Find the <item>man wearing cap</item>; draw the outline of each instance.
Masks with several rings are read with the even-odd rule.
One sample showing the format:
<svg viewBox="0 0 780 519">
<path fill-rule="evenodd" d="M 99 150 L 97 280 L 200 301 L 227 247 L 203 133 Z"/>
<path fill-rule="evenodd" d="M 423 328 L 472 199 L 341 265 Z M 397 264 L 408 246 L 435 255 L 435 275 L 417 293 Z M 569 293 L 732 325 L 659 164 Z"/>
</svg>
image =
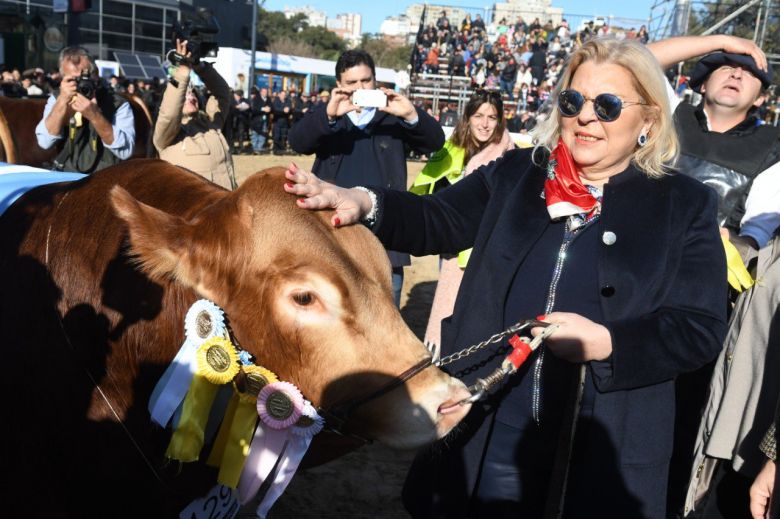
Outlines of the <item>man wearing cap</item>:
<svg viewBox="0 0 780 519">
<path fill-rule="evenodd" d="M 327 105 L 329 101 L 330 97 L 330 92 L 326 90 L 323 90 L 319 95 L 314 106 L 314 108 L 320 108 Z"/>
<path fill-rule="evenodd" d="M 780 160 L 780 128 L 760 124 L 755 112 L 766 100 L 765 90 L 772 82 L 772 71 L 762 51 L 751 41 L 725 35 L 670 38 L 647 45 L 664 69 L 685 60 L 704 55 L 694 68 L 689 84 L 692 89 L 703 96 L 703 102 L 697 107 L 682 102 L 675 108 L 675 120 L 681 145 L 681 154 L 677 167 L 681 172 L 694 177 L 716 189 L 719 194 L 719 222 L 738 240 L 735 233 L 740 232 L 741 238 L 754 248 L 760 247 L 767 242 L 780 221 L 761 222 L 760 227 L 754 222 L 746 226 L 741 224 L 752 182 L 762 172 Z M 679 102 L 674 95 L 673 105 Z"/>
<path fill-rule="evenodd" d="M 769 337 L 778 303 L 778 269 L 771 267 L 771 257 L 778 257 L 777 246 L 764 247 L 780 223 L 780 177 L 771 166 L 780 160 L 780 129 L 760 125 L 754 112 L 765 100 L 765 89 L 772 83 L 772 72 L 762 51 L 751 41 L 724 35 L 673 38 L 647 45 L 665 69 L 683 60 L 706 55 L 696 64 L 689 85 L 704 97 L 698 108 L 681 102 L 674 111 L 682 153 L 676 169 L 708 184 L 719 193 L 719 219 L 744 257 L 755 256 L 754 249 L 763 248 L 758 254 L 762 281 L 760 290 L 745 291 L 737 300 L 724 348 L 713 370 L 698 372 L 691 377 L 678 379 L 677 426 L 669 489 L 670 512 L 680 511 L 687 517 L 748 517 L 748 489 L 763 460 L 758 445 L 771 420 L 779 386 L 771 381 L 774 376 L 769 348 L 773 341 Z"/>
</svg>

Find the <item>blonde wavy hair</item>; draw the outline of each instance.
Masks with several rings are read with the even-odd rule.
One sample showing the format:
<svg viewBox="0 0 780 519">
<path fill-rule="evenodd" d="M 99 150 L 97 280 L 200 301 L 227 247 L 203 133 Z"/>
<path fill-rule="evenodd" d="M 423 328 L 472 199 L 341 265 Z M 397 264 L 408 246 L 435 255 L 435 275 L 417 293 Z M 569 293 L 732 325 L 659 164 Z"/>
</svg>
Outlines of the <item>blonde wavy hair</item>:
<svg viewBox="0 0 780 519">
<path fill-rule="evenodd" d="M 563 72 L 551 96 L 553 109 L 548 118 L 539 122 L 532 132 L 536 152 L 540 147 L 551 151 L 557 145 L 561 132 L 561 115 L 557 109 L 557 99 L 561 91 L 570 87 L 573 76 L 580 65 L 590 61 L 600 64 L 612 64 L 621 66 L 631 74 L 633 86 L 647 105 L 642 106 L 646 116 L 653 120 L 646 145 L 642 147 L 636 146 L 631 163 L 650 177 L 660 177 L 666 174 L 676 161 L 679 151 L 679 144 L 674 125 L 667 93 L 666 81 L 658 63 L 652 54 L 641 44 L 632 40 L 618 40 L 613 37 L 591 38 L 570 56 Z"/>
</svg>

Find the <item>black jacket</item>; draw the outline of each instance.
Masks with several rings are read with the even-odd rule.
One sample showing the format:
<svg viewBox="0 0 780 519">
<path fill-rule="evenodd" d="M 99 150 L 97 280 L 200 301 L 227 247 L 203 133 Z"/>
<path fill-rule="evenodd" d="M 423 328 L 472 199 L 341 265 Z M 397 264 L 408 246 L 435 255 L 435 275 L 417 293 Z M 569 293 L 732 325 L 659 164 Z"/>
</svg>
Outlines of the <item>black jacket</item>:
<svg viewBox="0 0 780 519">
<path fill-rule="evenodd" d="M 702 105 L 695 107 L 687 103 L 680 103 L 674 115 L 681 146 L 681 155 L 676 166 L 680 172 L 693 177 L 713 188 L 719 194 L 719 208 L 718 219 L 721 225 L 738 231 L 745 208 L 745 203 L 755 177 L 770 166 L 780 160 L 780 128 L 767 125 L 758 125 L 755 117 L 751 116 L 730 130 L 722 133 L 709 131 Z"/>
<path fill-rule="evenodd" d="M 569 480 L 570 490 L 589 496 L 581 502 L 566 504 L 571 517 L 665 517 L 665 492 L 674 428 L 674 379 L 680 374 L 697 369 L 717 356 L 725 336 L 727 291 L 725 259 L 715 217 L 717 201 L 714 192 L 682 174 L 652 180 L 631 167 L 605 184 L 601 217 L 596 224 L 599 236 L 610 230 L 618 239 L 612 244 L 599 243 L 597 263 L 599 293 L 582 295 L 597 300 L 613 343 L 613 354 L 606 360 L 586 363 L 597 390 L 591 419 L 603 434 L 585 440 L 589 448 L 581 452 L 586 473 Z M 534 245 L 550 223 L 542 193 L 546 171 L 530 162 L 530 150 L 516 150 L 432 196 L 382 190 L 376 233 L 386 247 L 421 255 L 458 251 L 474 246 L 455 304 L 453 316 L 442 321 L 442 356 L 483 340 L 503 329 L 504 306 L 515 274 L 527 257 L 552 251 L 536 250 Z M 417 510 L 415 517 L 465 517 L 470 494 L 474 491 L 495 415 L 504 400 L 495 396 L 474 406 L 460 427 L 460 434 L 434 449 L 436 454 L 419 457 L 407 483 L 406 503 Z M 462 378 L 467 385 L 490 373 L 502 360 L 492 346 L 452 366 L 453 371 L 464 370 Z M 508 463 L 523 452 L 507 453 Z"/>
<path fill-rule="evenodd" d="M 270 112 L 265 112 L 261 109 L 265 107 L 271 107 L 271 98 L 267 96 L 264 100 L 260 95 L 256 95 L 251 99 L 250 108 L 251 111 L 250 126 L 252 130 L 258 133 L 262 133 L 263 131 L 267 131 L 267 123 Z"/>
<path fill-rule="evenodd" d="M 371 164 L 366 164 L 366 186 L 379 186 L 394 189 L 405 190 L 407 184 L 406 145 L 421 154 L 429 154 L 443 147 L 445 138 L 442 130 L 437 121 L 417 107 L 418 122 L 413 126 L 409 126 L 395 116 L 382 112 L 377 112 L 372 121 L 365 129 L 371 136 L 374 157 Z M 339 118 L 333 125 L 329 125 L 325 104 L 321 104 L 308 111 L 300 122 L 292 127 L 288 135 L 288 140 L 293 150 L 303 154 L 317 154 L 312 170 L 317 175 L 324 180 L 339 184 L 338 173 L 343 157 L 350 154 L 353 142 L 348 137 L 353 127 L 346 116 Z M 394 267 L 409 264 L 408 256 L 390 252 L 390 260 Z"/>
<path fill-rule="evenodd" d="M 410 127 L 394 116 L 383 112 L 377 112 L 373 120 L 365 130 L 372 135 L 375 163 L 367 166 L 366 184 L 398 189 L 406 189 L 407 175 L 405 145 L 422 154 L 429 154 L 443 147 L 445 138 L 442 130 L 437 121 L 417 107 L 418 123 Z M 327 118 L 326 105 L 322 104 L 307 112 L 301 122 L 291 129 L 288 138 L 291 146 L 296 152 L 304 154 L 317 154 L 312 170 L 321 178 L 338 184 L 338 171 L 343 156 L 350 153 L 351 143 L 344 138 L 352 125 L 346 116 L 338 119 L 334 125 L 330 125 Z"/>
<path fill-rule="evenodd" d="M 272 111 L 275 125 L 289 125 L 289 120 L 292 113 L 292 106 L 289 98 L 285 98 L 284 102 L 278 97 L 273 99 L 272 104 Z M 287 113 L 283 110 L 287 108 Z"/>
</svg>

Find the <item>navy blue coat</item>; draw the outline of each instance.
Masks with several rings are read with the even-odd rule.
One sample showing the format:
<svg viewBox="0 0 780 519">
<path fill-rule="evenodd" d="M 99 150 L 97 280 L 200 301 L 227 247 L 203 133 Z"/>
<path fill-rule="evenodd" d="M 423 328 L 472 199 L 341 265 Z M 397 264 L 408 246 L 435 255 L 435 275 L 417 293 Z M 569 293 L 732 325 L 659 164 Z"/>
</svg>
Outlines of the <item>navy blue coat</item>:
<svg viewBox="0 0 780 519">
<path fill-rule="evenodd" d="M 631 166 L 605 185 L 598 235 L 611 230 L 618 238 L 612 246 L 601 243 L 597 264 L 601 311 L 612 338 L 613 352 L 608 360 L 587 363 L 596 388 L 592 419 L 598 426 L 598 435 L 588 438 L 585 469 L 572 474 L 568 486 L 576 501 L 567 496 L 566 513 L 576 517 L 664 517 L 667 470 L 672 448 L 674 421 L 674 377 L 695 369 L 716 358 L 725 336 L 727 293 L 725 257 L 716 222 L 717 199 L 713 190 L 682 174 L 652 180 Z M 442 323 L 442 356 L 482 340 L 503 329 L 504 304 L 515 273 L 528 254 L 539 253 L 533 246 L 550 222 L 542 195 L 545 172 L 530 161 L 531 150 L 514 150 L 435 195 L 423 197 L 381 189 L 380 215 L 375 230 L 384 245 L 416 255 L 451 253 L 475 246 L 455 304 L 453 316 Z M 420 517 L 463 517 L 477 483 L 492 420 L 501 403 L 500 395 L 475 405 L 456 438 L 436 447 L 437 455 L 421 455 L 410 475 L 412 495 L 408 496 Z M 462 377 L 467 384 L 490 373 L 500 361 L 491 350 L 475 355 L 466 364 L 478 367 Z"/>
<path fill-rule="evenodd" d="M 406 145 L 420 154 L 430 154 L 442 148 L 446 139 L 439 123 L 422 110 L 417 108 L 418 123 L 411 127 L 395 116 L 378 111 L 365 131 L 371 135 L 372 159 L 366 164 L 364 185 L 375 185 L 398 190 L 405 190 L 407 186 Z M 289 131 L 288 140 L 294 151 L 304 154 L 317 154 L 312 170 L 319 178 L 343 187 L 354 187 L 340 183 L 338 175 L 343 157 L 352 153 L 353 141 L 350 134 L 354 127 L 346 116 L 339 118 L 334 125 L 329 125 L 326 109 L 328 104 L 322 104 L 310 111 Z M 393 266 L 397 267 L 410 264 L 408 255 L 388 249 L 388 254 Z"/>
</svg>

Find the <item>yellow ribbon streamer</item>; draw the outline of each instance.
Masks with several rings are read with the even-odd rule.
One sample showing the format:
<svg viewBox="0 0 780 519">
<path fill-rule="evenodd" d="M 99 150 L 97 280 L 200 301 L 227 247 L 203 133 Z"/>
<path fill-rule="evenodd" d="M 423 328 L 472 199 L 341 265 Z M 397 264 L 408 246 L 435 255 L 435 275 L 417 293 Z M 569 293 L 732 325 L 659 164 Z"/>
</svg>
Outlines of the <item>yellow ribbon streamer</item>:
<svg viewBox="0 0 780 519">
<path fill-rule="evenodd" d="M 249 365 L 241 368 L 246 376 L 237 379 L 234 383 L 235 390 L 211 453 L 207 462 L 211 466 L 220 467 L 218 482 L 233 489 L 237 487 L 249 450 L 258 418 L 257 409 L 257 394 L 266 384 L 279 381 L 274 373 L 262 367 Z"/>
<path fill-rule="evenodd" d="M 194 376 L 182 408 L 182 415 L 178 426 L 171 439 L 166 455 L 170 458 L 185 462 L 196 461 L 203 446 L 205 434 L 205 429 L 213 402 L 220 386 L 231 381 L 239 371 L 238 358 L 235 348 L 229 340 L 223 337 L 212 337 L 203 342 L 197 352 L 198 371 Z"/>
<path fill-rule="evenodd" d="M 238 394 L 234 392 L 230 400 L 223 420 L 214 443 L 207 462 L 208 466 L 219 467 L 223 458 L 225 447 L 227 443 L 231 426 L 239 400 Z"/>
<path fill-rule="evenodd" d="M 219 388 L 197 372 L 194 376 L 182 408 L 182 414 L 177 428 L 173 434 L 166 453 L 166 457 L 184 462 L 198 461 L 199 453 L 203 446 L 206 426 L 211 407 Z"/>
<path fill-rule="evenodd" d="M 748 289 L 754 284 L 754 280 L 745 266 L 741 256 L 736 248 L 726 237 L 721 237 L 725 250 L 727 262 L 727 277 L 729 285 L 738 292 Z"/>
<path fill-rule="evenodd" d="M 225 446 L 217 482 L 232 488 L 237 488 L 241 473 L 248 455 L 250 446 L 258 418 L 256 402 L 252 403 L 239 398 L 230 428 L 229 437 Z"/>
</svg>

